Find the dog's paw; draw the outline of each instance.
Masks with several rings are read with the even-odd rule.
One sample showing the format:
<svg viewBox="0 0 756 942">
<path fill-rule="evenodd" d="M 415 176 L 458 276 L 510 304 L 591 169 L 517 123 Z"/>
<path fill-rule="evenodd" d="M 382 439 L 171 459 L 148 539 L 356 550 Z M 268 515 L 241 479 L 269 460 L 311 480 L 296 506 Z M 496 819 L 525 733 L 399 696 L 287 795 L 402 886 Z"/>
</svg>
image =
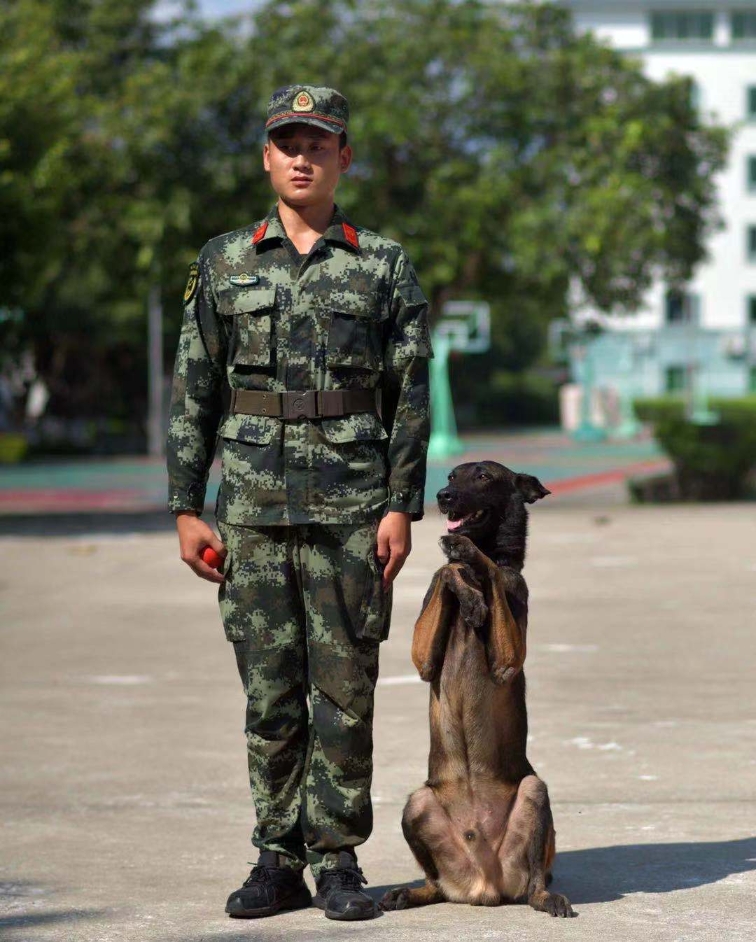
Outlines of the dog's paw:
<svg viewBox="0 0 756 942">
<path fill-rule="evenodd" d="M 386 892 L 379 902 L 380 909 L 387 911 L 399 910 L 407 908 L 409 900 L 409 889 L 406 887 L 399 887 Z"/>
<path fill-rule="evenodd" d="M 577 915 L 573 910 L 569 900 L 563 895 L 544 891 L 538 894 L 536 898 L 530 901 L 531 906 L 539 911 L 545 912 L 554 917 L 570 918 Z"/>
<path fill-rule="evenodd" d="M 492 678 L 497 685 L 504 685 L 511 682 L 521 670 L 521 666 L 503 666 L 492 669 L 491 674 Z"/>
<path fill-rule="evenodd" d="M 465 623 L 474 628 L 479 628 L 484 624 L 488 615 L 488 608 L 481 593 L 471 590 L 469 593 L 459 599 L 460 603 L 460 612 Z"/>
<path fill-rule="evenodd" d="M 466 536 L 459 534 L 451 534 L 440 537 L 439 544 L 443 553 L 451 560 L 470 561 L 476 557 L 478 552 L 473 542 Z"/>
<path fill-rule="evenodd" d="M 575 915 L 568 899 L 564 896 L 560 894 L 550 893 L 545 903 L 545 909 L 551 916 L 558 917 L 569 918 Z"/>
</svg>

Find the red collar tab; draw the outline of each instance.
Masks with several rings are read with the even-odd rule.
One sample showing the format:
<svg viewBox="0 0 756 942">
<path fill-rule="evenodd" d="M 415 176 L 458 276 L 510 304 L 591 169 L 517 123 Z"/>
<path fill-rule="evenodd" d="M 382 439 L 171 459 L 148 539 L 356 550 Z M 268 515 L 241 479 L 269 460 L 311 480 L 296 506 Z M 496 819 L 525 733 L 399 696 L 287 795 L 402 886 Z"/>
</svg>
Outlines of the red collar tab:
<svg viewBox="0 0 756 942">
<path fill-rule="evenodd" d="M 254 234 L 252 238 L 252 243 L 256 245 L 258 243 L 263 239 L 267 230 L 268 226 L 268 222 L 264 221 L 257 229 Z"/>
<path fill-rule="evenodd" d="M 355 228 L 347 223 L 342 223 L 343 235 L 347 242 L 355 248 L 359 248 L 360 246 L 357 232 Z"/>
</svg>

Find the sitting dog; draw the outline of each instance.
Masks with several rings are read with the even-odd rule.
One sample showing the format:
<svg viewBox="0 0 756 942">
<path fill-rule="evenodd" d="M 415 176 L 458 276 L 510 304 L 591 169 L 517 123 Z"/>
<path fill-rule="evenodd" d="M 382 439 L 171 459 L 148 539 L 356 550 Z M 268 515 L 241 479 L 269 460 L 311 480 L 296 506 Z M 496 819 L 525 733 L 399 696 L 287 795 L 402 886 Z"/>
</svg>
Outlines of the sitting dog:
<svg viewBox="0 0 756 942">
<path fill-rule="evenodd" d="M 567 897 L 547 891 L 555 850 L 555 832 L 545 783 L 536 775 L 526 756 L 527 721 L 523 667 L 526 650 L 528 590 L 521 573 L 524 563 L 528 504 L 550 494 L 534 476 L 516 473 L 494 461 L 459 464 L 449 475 L 448 484 L 437 495 L 439 508 L 448 515 L 448 534 L 439 541 L 449 562 L 435 573 L 414 630 L 412 659 L 422 679 L 431 683 L 430 718 L 431 742 L 427 783 L 409 797 L 402 818 L 403 833 L 427 880 L 421 888 L 401 887 L 386 892 L 380 904 L 387 911 L 446 901 L 488 905 L 526 901 L 537 910 L 564 917 L 574 915 Z"/>
</svg>

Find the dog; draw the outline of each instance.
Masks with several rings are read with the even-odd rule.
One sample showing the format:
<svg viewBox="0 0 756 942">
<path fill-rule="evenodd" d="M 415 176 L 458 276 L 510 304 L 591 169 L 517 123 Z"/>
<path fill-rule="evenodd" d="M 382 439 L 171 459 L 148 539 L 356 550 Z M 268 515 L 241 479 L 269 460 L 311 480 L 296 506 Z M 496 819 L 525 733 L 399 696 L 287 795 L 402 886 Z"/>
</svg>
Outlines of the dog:
<svg viewBox="0 0 756 942">
<path fill-rule="evenodd" d="M 450 472 L 447 485 L 437 495 L 439 509 L 448 516 L 448 534 L 439 541 L 449 561 L 435 573 L 414 629 L 412 659 L 422 679 L 430 683 L 430 721 L 431 741 L 427 783 L 409 796 L 402 818 L 403 833 L 427 880 L 423 887 L 399 887 L 388 891 L 381 900 L 383 910 L 396 910 L 446 901 L 483 905 L 526 902 L 535 909 L 563 918 L 575 915 L 567 897 L 548 891 L 555 852 L 555 833 L 546 785 L 536 774 L 526 756 L 527 722 L 524 673 L 529 590 L 521 574 L 525 557 L 528 505 L 551 493 L 534 476 L 516 473 L 493 460 L 461 464 Z"/>
</svg>

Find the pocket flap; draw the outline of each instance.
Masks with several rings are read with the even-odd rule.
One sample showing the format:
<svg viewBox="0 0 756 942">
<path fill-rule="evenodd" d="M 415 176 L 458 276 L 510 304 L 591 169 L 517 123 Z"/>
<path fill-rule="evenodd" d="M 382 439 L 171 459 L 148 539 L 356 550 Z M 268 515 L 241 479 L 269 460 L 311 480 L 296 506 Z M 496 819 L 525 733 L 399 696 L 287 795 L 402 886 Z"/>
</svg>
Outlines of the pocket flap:
<svg viewBox="0 0 756 942">
<path fill-rule="evenodd" d="M 417 306 L 427 304 L 427 300 L 422 290 L 418 284 L 414 283 L 397 284 L 397 291 L 408 308 Z"/>
<path fill-rule="evenodd" d="M 320 304 L 323 309 L 339 316 L 377 321 L 382 319 L 383 314 L 375 299 L 369 298 L 350 292 L 334 292 L 327 297 L 321 300 Z"/>
<path fill-rule="evenodd" d="M 367 440 L 381 440 L 389 438 L 379 417 L 374 413 L 354 413 L 350 415 L 338 418 L 321 419 L 321 428 L 326 439 L 332 443 Z"/>
<path fill-rule="evenodd" d="M 265 416 L 255 416 L 238 413 L 238 414 L 228 416 L 221 426 L 218 433 L 221 438 L 255 444 L 267 444 L 271 442 L 280 424 L 276 418 Z"/>
<path fill-rule="evenodd" d="M 230 316 L 249 313 L 254 314 L 269 310 L 275 306 L 276 288 L 251 288 L 249 289 L 240 289 L 219 299 L 218 310 L 223 315 Z"/>
</svg>

